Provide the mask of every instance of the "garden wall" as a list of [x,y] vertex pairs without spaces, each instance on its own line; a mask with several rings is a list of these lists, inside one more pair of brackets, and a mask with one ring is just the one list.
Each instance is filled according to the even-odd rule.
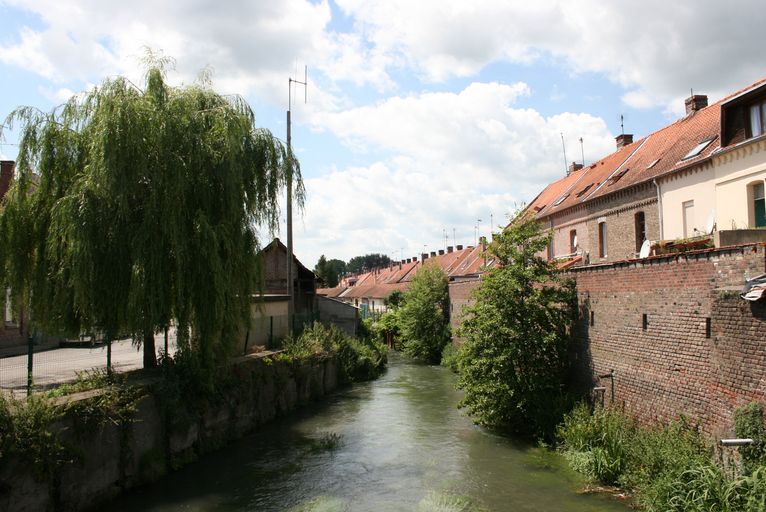
[[605,387],[605,402],[611,402],[613,382],[614,401],[645,420],[672,420],[683,414],[700,421],[703,430],[712,435],[731,434],[734,409],[753,400],[766,401],[766,306],[762,302],[750,303],[738,298],[745,279],[766,273],[765,245],[749,245],[572,269],[568,274],[577,281],[579,316],[574,330],[575,342],[572,356],[576,364],[573,378],[578,385]]
[[[257,354],[240,358],[232,367],[236,381],[233,391],[215,404],[204,408],[205,412],[186,420],[170,411],[159,392],[150,386],[148,395],[141,398],[128,420],[123,422],[105,421],[95,425],[81,414],[68,414],[51,429],[59,434],[76,462],[65,465],[48,477],[35,476],[35,468],[12,460],[0,469],[0,510],[16,511],[77,510],[91,509],[127,489],[158,478],[229,441],[243,436],[262,424],[303,406],[333,391],[337,385],[337,363],[335,358],[317,358],[301,363],[292,363]],[[94,392],[87,392],[73,400],[89,400]]]

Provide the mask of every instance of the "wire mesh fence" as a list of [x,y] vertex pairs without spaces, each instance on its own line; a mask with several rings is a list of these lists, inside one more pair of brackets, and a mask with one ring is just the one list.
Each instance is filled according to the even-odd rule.
[[[41,336],[31,336],[25,345],[19,345],[5,348],[0,359],[0,389],[16,393],[29,393],[76,380],[79,374],[89,371],[124,372],[143,367],[143,349],[130,338],[111,340],[95,336],[86,336],[76,340],[68,340],[45,338]],[[176,351],[176,337],[175,330],[171,328],[167,333],[160,333],[155,336],[155,348],[158,357],[165,352],[172,354]]]
[[[111,340],[102,336],[88,335],[76,340],[64,340],[39,336],[30,337],[26,344],[20,343],[0,350],[0,390],[21,394],[42,390],[76,380],[81,373],[91,371],[115,372],[119,373],[143,368],[143,348],[131,338]],[[288,315],[259,316],[252,319],[244,338],[243,355],[258,350],[279,350],[282,346],[282,342],[288,334],[291,323],[294,336],[299,336],[307,325],[319,320],[318,311],[293,315],[290,323]],[[177,348],[175,328],[171,328],[165,333],[155,334],[155,349],[158,359],[164,352],[173,355]]]

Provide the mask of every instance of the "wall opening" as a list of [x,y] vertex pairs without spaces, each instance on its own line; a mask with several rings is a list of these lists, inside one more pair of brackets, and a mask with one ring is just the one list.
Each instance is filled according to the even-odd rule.
[[607,244],[607,231],[606,222],[604,221],[598,223],[599,247],[599,258],[606,258],[608,249]]
[[642,316],[642,328],[645,332],[647,330],[648,324],[648,316],[645,312]]
[[757,228],[766,227],[766,201],[763,181],[759,181],[748,185],[748,214],[750,227]]
[[641,211],[636,213],[634,217],[635,231],[635,242],[636,252],[639,253],[643,244],[646,239],[646,234],[645,215],[643,211]]
[[682,203],[683,223],[683,234],[684,238],[689,238],[694,236],[694,200],[690,200]]
[[570,254],[574,254],[577,250],[578,241],[577,240],[577,233],[574,229],[570,231],[570,237],[569,235],[570,243]]

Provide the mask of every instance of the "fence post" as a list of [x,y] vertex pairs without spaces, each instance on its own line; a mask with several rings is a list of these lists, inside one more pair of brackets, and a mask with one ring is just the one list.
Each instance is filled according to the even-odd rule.
[[106,336],[107,354],[107,376],[110,380],[112,376],[112,365],[111,358],[112,360],[111,341],[111,337],[109,333],[106,333],[105,338]]
[[168,335],[169,327],[165,325],[164,334],[164,344],[165,358],[169,357],[168,356]]
[[247,350],[249,341],[250,331],[248,328],[246,335],[243,351],[243,355],[247,355]]
[[270,329],[268,343],[268,349],[272,349],[273,347],[273,327],[274,329],[273,320],[274,320],[273,316],[270,316]]
[[33,385],[33,365],[34,339],[32,334],[29,334],[27,341],[28,354],[27,363],[27,396],[31,396]]

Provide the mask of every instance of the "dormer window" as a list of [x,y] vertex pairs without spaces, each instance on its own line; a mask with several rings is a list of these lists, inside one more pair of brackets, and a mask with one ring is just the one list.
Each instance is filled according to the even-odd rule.
[[750,137],[757,137],[764,134],[766,130],[766,101],[761,101],[749,107],[750,127]]

